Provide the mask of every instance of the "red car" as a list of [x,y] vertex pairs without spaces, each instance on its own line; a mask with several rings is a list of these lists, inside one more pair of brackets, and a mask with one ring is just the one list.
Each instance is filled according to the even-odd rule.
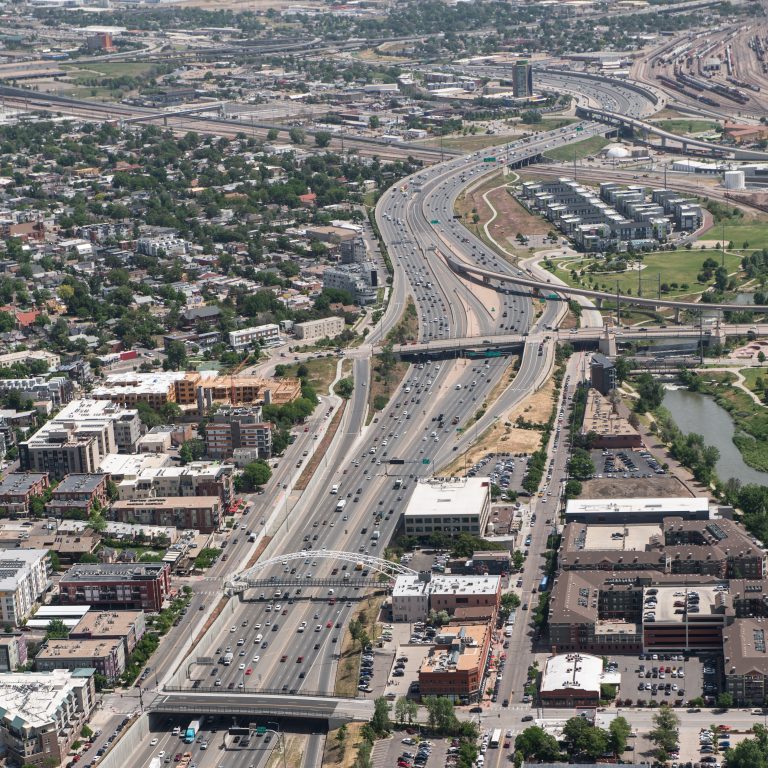
[[251,676],[253,670],[251,669],[253,668],[249,667],[245,670],[245,675]]
[[287,658],[287,655],[285,654],[283,655],[282,655],[280,660],[281,662],[285,662]]
[[304,658],[303,656],[298,656],[296,662],[298,663],[302,663]]
[[333,622],[329,620],[326,625],[326,628],[332,628],[333,624]]

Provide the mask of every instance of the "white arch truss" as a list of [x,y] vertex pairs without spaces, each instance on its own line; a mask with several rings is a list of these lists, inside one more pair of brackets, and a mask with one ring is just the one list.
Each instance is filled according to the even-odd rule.
[[400,575],[417,575],[416,571],[404,565],[367,554],[343,551],[319,550],[303,550],[299,552],[285,554],[258,562],[252,567],[233,576],[227,584],[228,591],[237,592],[247,589],[249,581],[258,577],[259,573],[275,565],[282,565],[288,562],[310,558],[314,560],[321,559],[351,563],[362,563],[364,567],[385,575],[390,578],[395,578]]

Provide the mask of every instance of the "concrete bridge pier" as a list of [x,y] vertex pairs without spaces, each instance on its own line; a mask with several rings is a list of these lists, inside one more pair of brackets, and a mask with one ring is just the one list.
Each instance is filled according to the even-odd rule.
[[594,301],[595,304],[598,309],[602,309],[603,302],[603,298],[601,297],[597,297]]
[[679,324],[680,320],[680,307],[675,307],[674,314],[674,320],[675,324]]
[[604,328],[604,334],[598,341],[598,350],[607,357],[615,357],[617,353],[617,348],[615,332],[614,332],[606,325]]

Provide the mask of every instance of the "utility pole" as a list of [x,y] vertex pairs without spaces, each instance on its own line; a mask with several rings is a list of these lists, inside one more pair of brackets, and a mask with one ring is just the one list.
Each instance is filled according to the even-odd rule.
[[616,311],[617,327],[620,327],[621,323],[620,308],[620,301],[619,282],[617,278],[616,285],[616,299],[617,303],[616,307]]
[[723,221],[722,224],[721,257],[721,266],[724,267],[725,257],[725,221]]

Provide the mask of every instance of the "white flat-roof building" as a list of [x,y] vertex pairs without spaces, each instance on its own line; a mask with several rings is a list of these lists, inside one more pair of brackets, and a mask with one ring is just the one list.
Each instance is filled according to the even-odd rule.
[[402,575],[397,578],[392,593],[392,613],[394,621],[415,621],[425,619],[431,610],[453,613],[457,607],[488,607],[495,611],[499,604],[501,592],[501,578],[497,576],[434,575],[426,574]]
[[328,317],[294,324],[293,328],[296,338],[306,341],[313,341],[325,338],[334,338],[339,335],[344,331],[345,325],[344,318],[337,316]]
[[549,657],[545,663],[540,686],[540,696],[542,704],[552,706],[596,706],[600,698],[600,687],[602,682],[608,682],[603,674],[603,661],[601,657],[580,653],[562,654]]
[[653,523],[662,521],[665,517],[677,516],[687,520],[702,520],[710,518],[708,497],[670,497],[666,498],[587,499],[573,499],[568,501],[566,507],[566,522],[599,523]]
[[103,458],[99,465],[99,472],[108,473],[114,482],[118,483],[124,480],[134,479],[147,470],[170,466],[172,463],[169,454],[161,453],[123,454],[110,453]]
[[12,763],[20,765],[46,765],[49,759],[56,765],[63,762],[73,742],[79,738],[82,727],[88,720],[94,708],[96,698],[93,667],[70,670],[58,669],[48,672],[3,673],[0,678],[0,741]]
[[0,550],[0,618],[4,623],[18,624],[29,617],[33,608],[41,596],[46,592],[50,585],[50,562],[47,549],[14,549],[12,550]]
[[437,532],[453,535],[461,533],[468,533],[480,536],[485,533],[490,513],[490,482],[483,478],[447,478],[438,480],[430,480],[417,483],[404,514],[404,526],[406,535],[421,537]]

